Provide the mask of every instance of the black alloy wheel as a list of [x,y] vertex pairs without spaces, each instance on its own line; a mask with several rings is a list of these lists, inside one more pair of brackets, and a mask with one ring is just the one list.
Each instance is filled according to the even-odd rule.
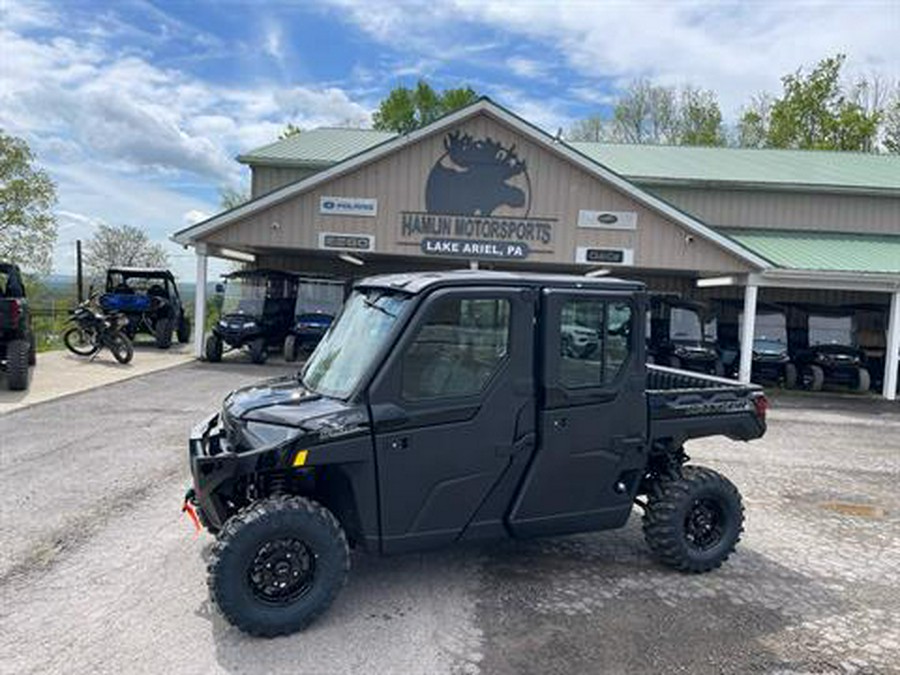
[[259,549],[249,569],[249,584],[255,596],[263,602],[279,605],[290,604],[308,593],[313,584],[316,566],[314,554],[306,543],[296,538],[283,538],[264,543]]

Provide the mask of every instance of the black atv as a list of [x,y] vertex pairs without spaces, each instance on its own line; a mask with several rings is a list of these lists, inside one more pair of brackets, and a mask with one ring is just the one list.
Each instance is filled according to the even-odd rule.
[[344,282],[324,279],[300,278],[295,309],[295,322],[285,339],[283,353],[286,361],[293,362],[310,354],[328,329],[342,307],[345,294]]
[[288,333],[293,326],[298,280],[297,275],[277,270],[243,270],[225,275],[224,296],[221,314],[205,344],[205,355],[208,362],[220,362],[225,350],[248,348],[253,363],[261,364],[266,362],[270,347],[281,348]]
[[133,341],[138,332],[153,335],[157,348],[168,349],[171,345],[174,331],[180,344],[185,344],[190,340],[191,326],[182,303],[174,276],[168,269],[115,267],[107,271],[105,293],[99,297],[100,307],[106,312],[120,312],[129,319],[124,333]]
[[849,387],[861,392],[869,391],[871,384],[871,378],[867,366],[865,354],[856,341],[855,316],[849,313],[836,313],[814,310],[807,314],[807,346],[796,350],[792,358],[797,365],[802,386],[813,391],[819,391],[827,384],[834,384]]
[[648,320],[647,351],[649,362],[676,368],[723,376],[725,371],[717,345],[717,321],[703,303],[686,300],[667,294],[651,295]]
[[[737,487],[716,471],[689,464],[683,446],[689,439],[717,435],[747,441],[765,433],[767,401],[759,387],[644,363],[644,316],[647,300],[642,284],[610,278],[468,271],[377,276],[361,281],[300,374],[235,391],[191,432],[188,451],[193,482],[182,507],[218,537],[208,557],[209,587],[213,601],[229,621],[250,634],[270,636],[301,630],[327,609],[347,580],[351,546],[381,554],[409,552],[474,540],[521,539],[624,527],[636,504],[644,511],[643,530],[650,551],[661,563],[687,573],[715,570],[733,552],[742,532],[743,506]],[[591,332],[591,339],[573,347],[564,341],[574,325]]]
[[11,390],[24,390],[28,388],[29,380],[29,367],[36,364],[36,347],[35,336],[31,327],[31,317],[22,276],[18,267],[9,263],[0,263],[0,365],[6,373],[7,386]]

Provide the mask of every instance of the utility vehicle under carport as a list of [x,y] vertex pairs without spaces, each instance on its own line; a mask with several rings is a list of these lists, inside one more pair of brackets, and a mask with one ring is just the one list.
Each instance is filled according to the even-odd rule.
[[[193,482],[184,502],[217,537],[209,562],[211,596],[227,618],[241,629],[256,635],[278,635],[303,628],[328,607],[344,583],[349,566],[348,545],[386,554],[446,545],[465,540],[533,537],[622,527],[636,502],[644,509],[644,534],[653,553],[664,563],[686,572],[704,572],[719,566],[732,553],[743,527],[741,496],[729,481],[710,469],[687,465],[683,445],[688,439],[715,434],[746,441],[764,434],[766,401],[759,387],[644,363],[644,322],[647,298],[641,283],[581,277],[466,271],[373,277],[358,283],[339,317],[296,378],[265,382],[230,393],[220,410],[195,427],[188,446]],[[591,348],[570,350],[563,337],[572,330],[592,332]]]

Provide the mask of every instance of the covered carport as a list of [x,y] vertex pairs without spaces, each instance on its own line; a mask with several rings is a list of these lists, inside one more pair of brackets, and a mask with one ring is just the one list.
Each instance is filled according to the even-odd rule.
[[750,381],[756,311],[760,297],[777,293],[777,288],[807,291],[814,297],[816,293],[832,293],[836,291],[874,294],[883,300],[888,316],[885,344],[885,367],[882,390],[883,397],[896,401],[900,355],[900,235],[883,235],[764,230],[731,230],[724,233],[749,250],[770,262],[772,267],[754,273],[701,278],[696,282],[699,288],[743,287],[743,317],[750,317],[741,324],[740,380]]

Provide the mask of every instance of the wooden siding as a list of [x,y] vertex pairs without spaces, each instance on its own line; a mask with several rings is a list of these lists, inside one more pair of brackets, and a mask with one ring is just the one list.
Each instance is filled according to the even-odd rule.
[[900,234],[900,197],[797,193],[757,190],[723,190],[715,188],[647,187],[650,191],[709,225],[734,227],[813,230],[887,234]]
[[[546,244],[532,243],[528,263],[573,264],[577,246],[634,248],[634,267],[647,269],[692,270],[707,272],[748,272],[748,265],[717,245],[687,233],[680,226],[557,155],[542,148],[486,114],[464,121],[457,130],[477,138],[489,137],[508,147],[515,145],[517,156],[527,162],[531,196],[529,218],[554,218],[552,241]],[[402,212],[425,212],[425,184],[432,167],[445,155],[444,132],[428,136],[409,146],[374,161],[208,235],[204,240],[222,246],[240,246],[266,250],[317,250],[319,232],[375,235],[376,253],[417,257],[426,257],[419,248],[420,236],[404,236],[401,227]],[[634,232],[576,228],[579,209],[602,211],[636,211],[638,227]],[[321,196],[378,199],[376,217],[319,214]],[[495,209],[493,216],[522,217],[507,207]]]

